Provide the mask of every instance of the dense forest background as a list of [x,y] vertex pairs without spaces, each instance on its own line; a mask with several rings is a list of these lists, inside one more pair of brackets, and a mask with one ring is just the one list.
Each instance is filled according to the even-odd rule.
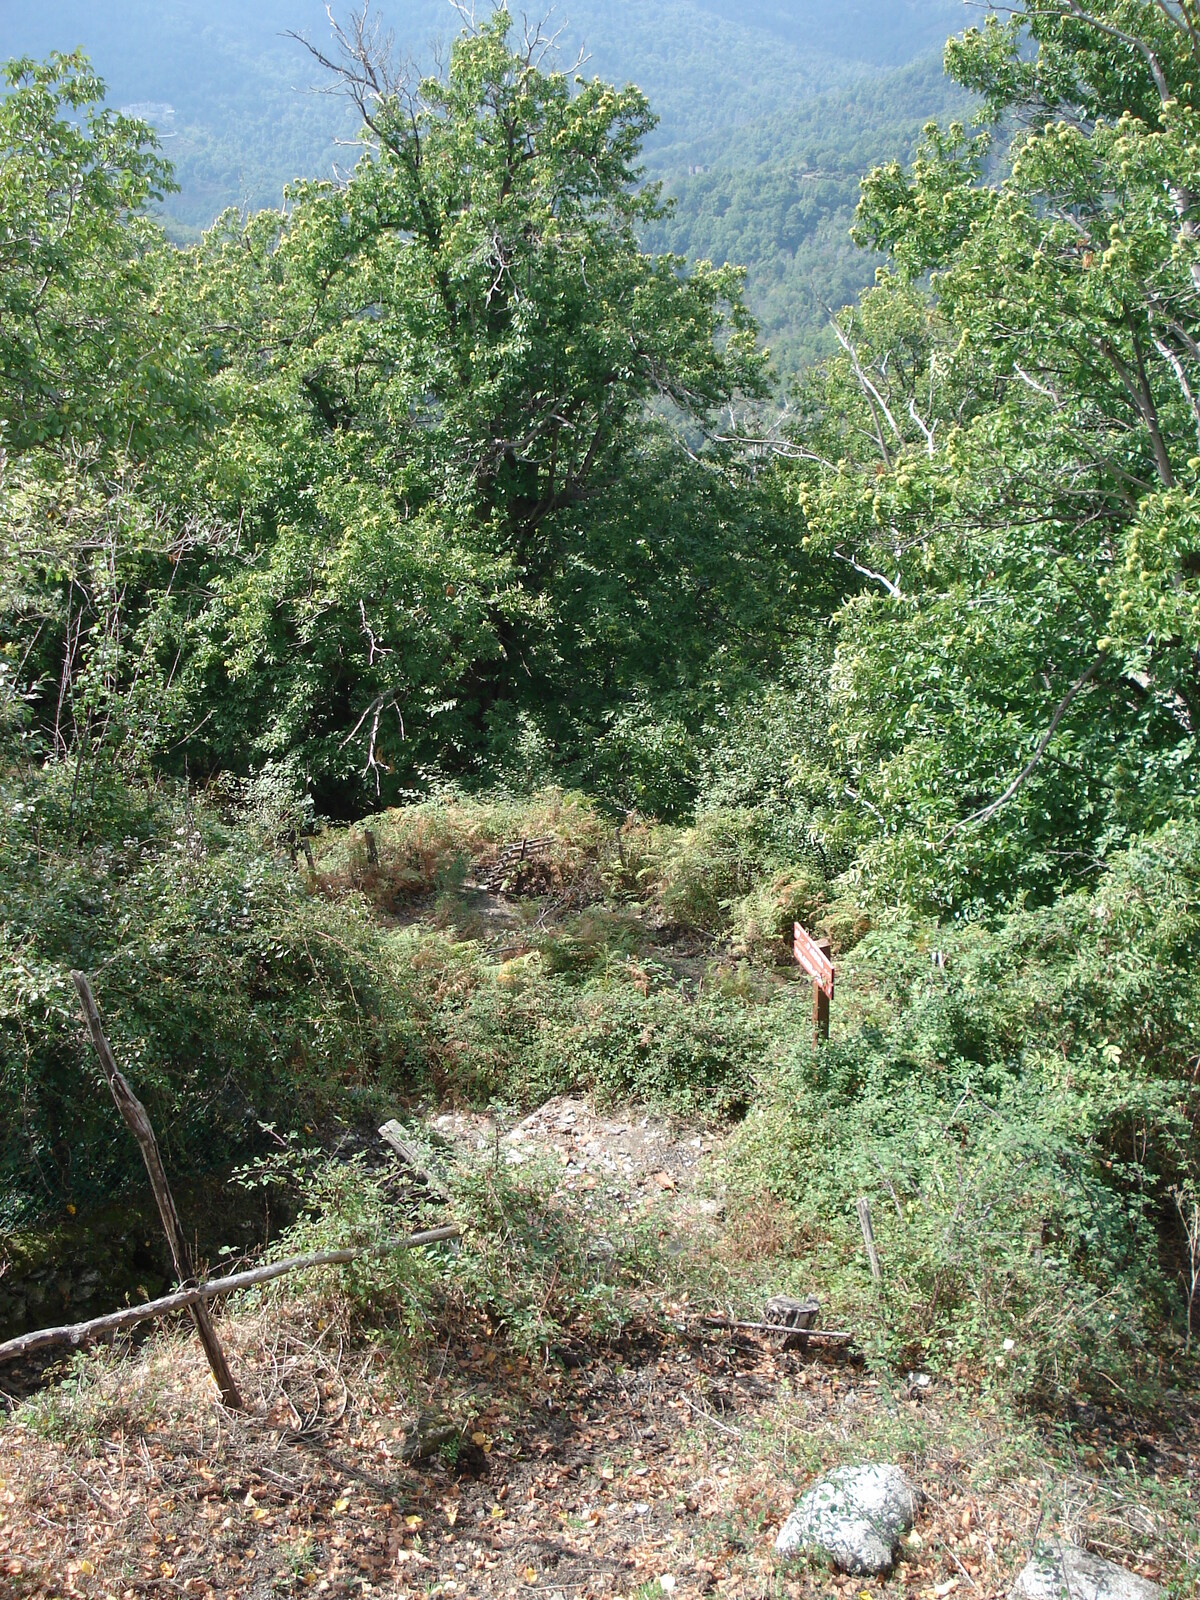
[[[649,246],[748,268],[748,298],[783,373],[830,346],[826,310],[852,300],[870,281],[878,258],[852,248],[848,236],[860,175],[878,160],[910,155],[925,120],[963,111],[970,100],[942,74],[940,54],[945,35],[962,20],[960,0],[771,3],[736,5],[720,0],[576,0],[548,16],[564,67],[584,52],[583,74],[642,87],[660,120],[645,142],[645,168],[678,201],[673,215],[646,230]],[[229,0],[100,5],[56,0],[45,8],[9,8],[0,53],[8,56],[84,46],[108,86],[110,104],[135,106],[158,130],[180,189],[161,203],[171,237],[190,242],[229,204],[253,210],[279,204],[285,186],[297,177],[325,177],[354,163],[355,116],[289,33],[326,41],[329,25],[319,0],[274,0],[248,9]],[[402,53],[424,68],[444,54],[460,20],[448,0],[387,0],[373,10]]]

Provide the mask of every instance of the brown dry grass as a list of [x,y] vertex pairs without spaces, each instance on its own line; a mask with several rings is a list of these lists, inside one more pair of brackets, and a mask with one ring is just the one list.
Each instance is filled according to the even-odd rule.
[[[83,1365],[80,1380],[22,1407],[0,1435],[0,1589],[6,1597],[279,1596],[652,1595],[664,1575],[681,1596],[720,1594],[734,1600],[814,1600],[836,1594],[905,1600],[1004,1596],[1038,1533],[1057,1532],[1189,1594],[1200,1562],[1194,1503],[1200,1420],[1184,1411],[1153,1433],[1124,1435],[1114,1418],[1083,1419],[1070,1446],[1051,1440],[976,1392],[889,1385],[860,1366],[774,1352],[718,1334],[633,1332],[619,1345],[578,1352],[571,1367],[516,1358],[478,1326],[464,1326],[403,1362],[348,1326],[328,1295],[316,1320],[299,1301],[238,1312],[221,1323],[254,1414],[236,1418],[220,1408],[194,1342],[182,1332],[161,1335],[132,1354],[101,1354]],[[801,1489],[835,1463],[884,1458],[904,1463],[929,1499],[892,1578],[866,1581],[777,1565],[771,1539]],[[405,1460],[405,1443],[420,1416],[453,1419],[461,1445],[416,1464]],[[763,1210],[739,1237],[767,1242],[774,1221]]]

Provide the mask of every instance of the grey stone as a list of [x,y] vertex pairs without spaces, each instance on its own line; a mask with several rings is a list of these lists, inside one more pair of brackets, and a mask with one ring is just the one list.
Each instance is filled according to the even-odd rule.
[[1164,1592],[1152,1582],[1077,1547],[1053,1539],[1040,1545],[1018,1577],[1012,1593],[1012,1600],[1161,1600]]
[[881,1574],[891,1570],[900,1538],[911,1529],[923,1498],[900,1469],[884,1463],[836,1469],[822,1478],[802,1496],[778,1535],[774,1550],[783,1557],[810,1554],[823,1558],[839,1570],[852,1573]]

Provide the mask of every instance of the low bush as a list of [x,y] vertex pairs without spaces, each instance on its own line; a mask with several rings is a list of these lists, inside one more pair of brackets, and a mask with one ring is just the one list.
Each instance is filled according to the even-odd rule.
[[[296,1274],[252,1295],[303,1299],[309,1316],[341,1317],[402,1339],[406,1353],[455,1324],[477,1326],[481,1319],[518,1354],[544,1356],[559,1343],[617,1335],[634,1310],[630,1293],[654,1279],[659,1249],[652,1229],[626,1226],[614,1234],[603,1231],[603,1223],[563,1204],[557,1190],[559,1171],[529,1161],[517,1168],[486,1156],[471,1166],[460,1159],[444,1168],[451,1215],[462,1231],[455,1245],[366,1255],[333,1273],[324,1268]],[[294,1148],[257,1163],[242,1176],[250,1186],[280,1180],[298,1184],[301,1218],[272,1248],[274,1257],[365,1245],[447,1219],[409,1215],[397,1207],[388,1173],[371,1169],[359,1156],[344,1162],[299,1159]]]
[[382,945],[364,904],[352,897],[334,906],[310,895],[285,859],[266,854],[252,835],[226,827],[170,790],[95,796],[81,846],[62,791],[49,781],[8,786],[0,848],[0,1224],[10,1226],[71,1203],[82,1206],[145,1183],[136,1147],[113,1107],[81,1019],[69,972],[75,966],[90,973],[118,1062],[148,1106],[170,1170],[180,1175],[211,1169],[258,1144],[262,1120],[298,1125],[369,1110],[377,1098],[411,1086],[415,1055],[409,1025],[381,959]]
[[[1010,919],[996,929],[893,923],[866,937],[843,967],[851,1010],[833,1043],[815,1058],[804,1038],[804,1010],[779,1029],[773,1078],[735,1138],[726,1173],[736,1191],[773,1194],[790,1205],[813,1273],[881,1352],[905,1363],[969,1367],[1032,1398],[1047,1399],[1080,1389],[1132,1398],[1158,1375],[1162,1356],[1177,1357],[1187,1311],[1186,1243],[1174,1199],[1200,1172],[1200,1105],[1195,1072],[1200,996],[1196,975],[1200,921],[1196,839],[1172,829],[1120,855],[1098,889]],[[869,1198],[886,1277],[882,1296],[871,1286],[855,1208],[860,1195]]]

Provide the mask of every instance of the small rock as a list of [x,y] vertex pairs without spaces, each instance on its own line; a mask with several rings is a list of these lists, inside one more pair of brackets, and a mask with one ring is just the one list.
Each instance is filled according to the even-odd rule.
[[1152,1582],[1079,1548],[1054,1539],[1039,1545],[1033,1556],[1019,1575],[1012,1593],[1012,1600],[1077,1600],[1160,1600],[1164,1592]]
[[836,1469],[821,1479],[802,1497],[781,1530],[774,1548],[783,1557],[811,1553],[822,1557],[839,1570],[854,1573],[883,1574],[892,1568],[899,1539],[910,1530],[923,1498],[900,1469],[890,1465],[880,1464]]

